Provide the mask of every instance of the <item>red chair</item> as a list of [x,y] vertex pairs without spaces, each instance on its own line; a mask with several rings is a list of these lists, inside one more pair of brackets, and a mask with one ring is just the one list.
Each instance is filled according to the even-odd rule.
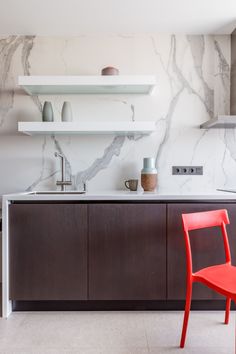
[[[231,257],[230,250],[226,228],[226,224],[229,224],[228,214],[226,210],[214,210],[216,211],[211,211],[187,214],[182,214],[183,227],[186,251],[187,273],[187,286],[185,310],[180,347],[183,348],[185,344],[185,340],[191,304],[192,292],[192,286],[193,282],[199,282],[204,284],[208,287],[225,296],[226,298],[225,324],[228,324],[231,301],[231,299],[236,301],[236,267],[231,265]],[[204,268],[194,273],[192,271],[192,256],[189,235],[189,231],[199,229],[212,227],[217,226],[221,227],[225,251],[226,263],[221,264]]]

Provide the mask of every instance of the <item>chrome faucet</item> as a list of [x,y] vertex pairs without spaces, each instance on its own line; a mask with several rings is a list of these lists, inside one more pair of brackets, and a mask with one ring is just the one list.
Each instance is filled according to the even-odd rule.
[[57,152],[54,153],[55,157],[60,157],[61,161],[61,180],[56,182],[57,187],[58,186],[61,186],[61,191],[65,191],[66,190],[66,186],[71,185],[72,185],[72,180],[66,181],[66,162],[65,157],[64,155]]

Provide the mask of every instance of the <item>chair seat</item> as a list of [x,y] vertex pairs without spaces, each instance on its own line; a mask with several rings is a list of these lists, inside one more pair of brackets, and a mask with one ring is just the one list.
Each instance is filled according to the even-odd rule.
[[210,287],[214,287],[215,289],[216,290],[224,295],[229,296],[235,299],[236,297],[236,267],[228,264],[226,263],[227,264],[215,265],[217,266],[212,266],[202,269],[199,271],[193,274],[195,280],[199,281],[207,285],[210,285]]

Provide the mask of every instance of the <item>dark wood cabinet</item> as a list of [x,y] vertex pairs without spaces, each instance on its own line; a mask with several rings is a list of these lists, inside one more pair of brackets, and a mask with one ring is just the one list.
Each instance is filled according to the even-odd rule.
[[9,207],[9,217],[10,221],[9,240],[10,294],[10,299],[19,300],[78,300],[87,299],[87,205],[71,204],[60,204],[47,203],[43,204],[11,204]]
[[[168,256],[167,267],[167,277],[168,281],[167,288],[167,299],[172,300],[185,299],[186,283],[186,271],[185,248],[182,226],[181,219],[181,213],[187,213],[196,212],[219,209],[227,209],[231,223],[227,227],[232,256],[232,263],[236,266],[236,204],[206,203],[194,204],[179,204],[168,204],[167,232],[167,252]],[[193,255],[193,272],[203,267],[220,263],[225,261],[223,241],[219,228],[212,228],[192,231],[190,233],[192,253]],[[193,287],[193,299],[199,300],[220,299],[224,298],[205,286],[195,283]]]
[[89,205],[89,299],[94,300],[154,300],[166,298],[166,204],[131,204],[93,204]]

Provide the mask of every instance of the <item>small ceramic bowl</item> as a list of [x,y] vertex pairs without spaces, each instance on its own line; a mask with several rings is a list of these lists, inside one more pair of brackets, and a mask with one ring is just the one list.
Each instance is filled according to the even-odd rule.
[[117,68],[113,67],[106,67],[102,69],[101,74],[102,75],[119,75],[119,70]]

